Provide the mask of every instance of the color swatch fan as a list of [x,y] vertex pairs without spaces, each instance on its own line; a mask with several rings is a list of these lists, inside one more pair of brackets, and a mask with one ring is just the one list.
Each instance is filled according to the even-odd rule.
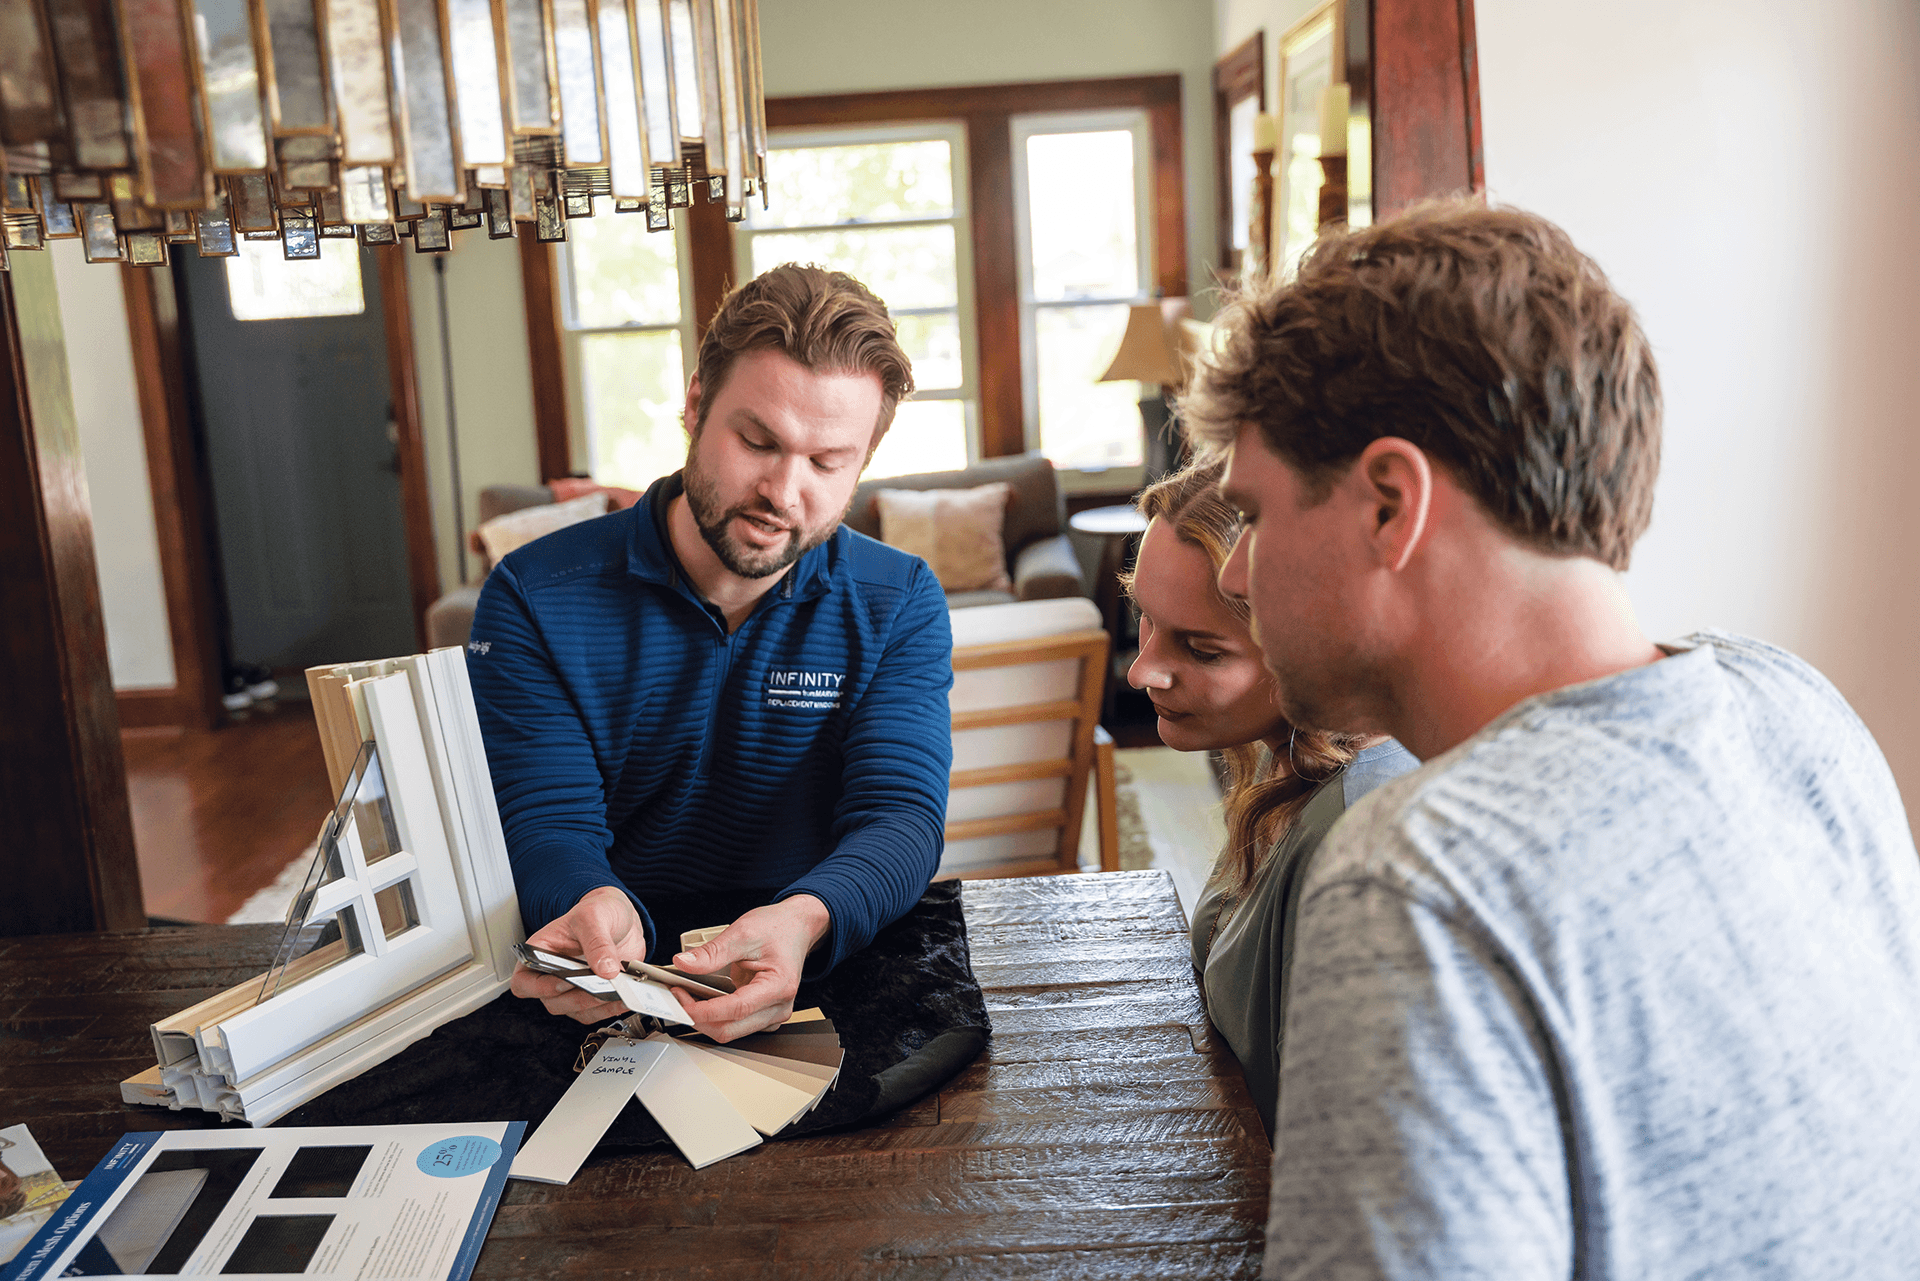
[[798,1012],[782,1027],[722,1044],[698,1034],[676,1037],[658,1031],[642,1039],[616,1036],[606,1040],[522,1151],[513,1166],[512,1177],[555,1183],[568,1183],[630,1098],[637,1098],[696,1169],[749,1149],[813,1110],[837,1079],[845,1053],[832,1023],[816,1009]]

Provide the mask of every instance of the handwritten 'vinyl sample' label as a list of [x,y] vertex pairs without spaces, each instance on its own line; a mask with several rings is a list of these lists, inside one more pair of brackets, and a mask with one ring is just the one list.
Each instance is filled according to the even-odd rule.
[[613,1038],[606,1042],[518,1154],[511,1169],[511,1177],[562,1184],[569,1181],[667,1050],[661,1043]]

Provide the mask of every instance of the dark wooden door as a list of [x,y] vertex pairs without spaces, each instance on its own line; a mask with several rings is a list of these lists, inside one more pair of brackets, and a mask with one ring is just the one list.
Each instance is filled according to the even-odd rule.
[[269,320],[236,320],[229,302],[226,261],[183,255],[177,262],[184,327],[190,334],[196,417],[203,433],[229,624],[230,661],[282,669],[411,653],[415,643],[379,272],[370,251],[360,250],[364,310],[355,315]]

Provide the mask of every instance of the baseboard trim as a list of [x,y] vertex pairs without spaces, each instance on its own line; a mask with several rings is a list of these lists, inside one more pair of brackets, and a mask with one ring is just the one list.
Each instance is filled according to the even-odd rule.
[[192,710],[177,686],[118,690],[115,695],[121,729],[136,729],[184,726],[192,719]]

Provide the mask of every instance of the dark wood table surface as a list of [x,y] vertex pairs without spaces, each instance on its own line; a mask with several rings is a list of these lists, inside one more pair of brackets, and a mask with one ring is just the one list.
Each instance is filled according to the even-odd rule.
[[[989,1049],[947,1087],[875,1128],[772,1143],[696,1172],[674,1153],[592,1159],[566,1187],[511,1181],[475,1270],[475,1277],[1119,1277],[1257,1275],[1266,1210],[1269,1148],[1236,1066],[1208,1029],[1191,974],[1184,920],[1165,872],[1146,871],[967,882],[963,895],[974,964],[995,1028]],[[147,1024],[264,970],[278,932],[274,926],[217,927],[0,940],[0,1126],[26,1122],[62,1177],[81,1178],[124,1131],[212,1125],[211,1116],[124,1105],[117,1083],[153,1063]]]

